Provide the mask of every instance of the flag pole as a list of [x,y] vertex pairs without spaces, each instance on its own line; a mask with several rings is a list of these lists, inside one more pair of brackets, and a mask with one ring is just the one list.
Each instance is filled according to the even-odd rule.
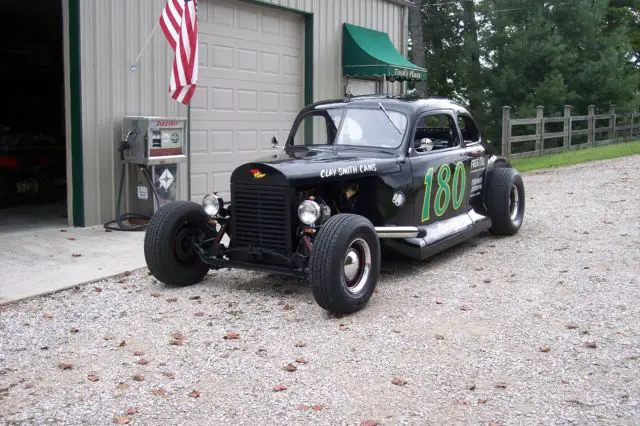
[[187,144],[186,156],[187,158],[187,200],[191,200],[191,139],[191,101],[188,102],[187,109],[186,136]]
[[160,22],[158,21],[157,21],[151,33],[146,40],[141,50],[132,64],[131,62],[130,69],[132,71],[136,71],[137,69],[137,65],[142,55],[146,49],[151,39],[155,33],[158,27]]

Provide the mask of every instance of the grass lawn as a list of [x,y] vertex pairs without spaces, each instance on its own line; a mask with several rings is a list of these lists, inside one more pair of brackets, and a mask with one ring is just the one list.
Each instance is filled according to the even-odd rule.
[[636,154],[640,154],[640,140],[637,141],[623,142],[597,147],[573,150],[557,154],[520,159],[515,159],[511,160],[513,166],[522,172],[545,168],[555,167],[581,163],[627,156]]

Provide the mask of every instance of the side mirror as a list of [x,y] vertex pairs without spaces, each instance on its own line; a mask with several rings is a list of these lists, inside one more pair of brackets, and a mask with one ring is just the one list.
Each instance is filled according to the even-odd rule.
[[271,140],[272,146],[276,150],[279,144],[278,140],[276,136],[273,136]]
[[419,146],[420,151],[430,152],[433,148],[433,141],[429,138],[422,138],[420,141],[420,148]]

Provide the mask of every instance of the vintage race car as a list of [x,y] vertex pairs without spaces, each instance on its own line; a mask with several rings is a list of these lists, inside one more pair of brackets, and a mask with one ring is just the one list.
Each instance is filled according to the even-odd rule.
[[230,178],[230,204],[214,191],[203,198],[202,205],[187,201],[170,202],[159,209],[149,222],[144,245],[145,258],[152,276],[169,285],[189,285],[201,281],[210,269],[239,268],[298,276],[308,280],[315,300],[325,310],[335,313],[354,313],[367,304],[378,282],[382,254],[391,251],[413,259],[425,259],[486,230],[499,235],[513,235],[521,228],[525,207],[525,192],[521,175],[486,142],[469,110],[447,99],[414,99],[406,97],[369,96],[319,102],[301,109],[283,148],[273,139],[274,155],[236,167]]

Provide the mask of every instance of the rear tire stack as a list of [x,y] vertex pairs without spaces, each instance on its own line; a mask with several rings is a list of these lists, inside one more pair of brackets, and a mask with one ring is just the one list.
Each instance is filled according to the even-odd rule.
[[490,230],[493,234],[500,235],[513,235],[517,233],[522,225],[525,208],[525,194],[524,185],[522,177],[518,171],[512,168],[497,168],[490,170],[487,181],[487,189],[485,200],[492,223]]

